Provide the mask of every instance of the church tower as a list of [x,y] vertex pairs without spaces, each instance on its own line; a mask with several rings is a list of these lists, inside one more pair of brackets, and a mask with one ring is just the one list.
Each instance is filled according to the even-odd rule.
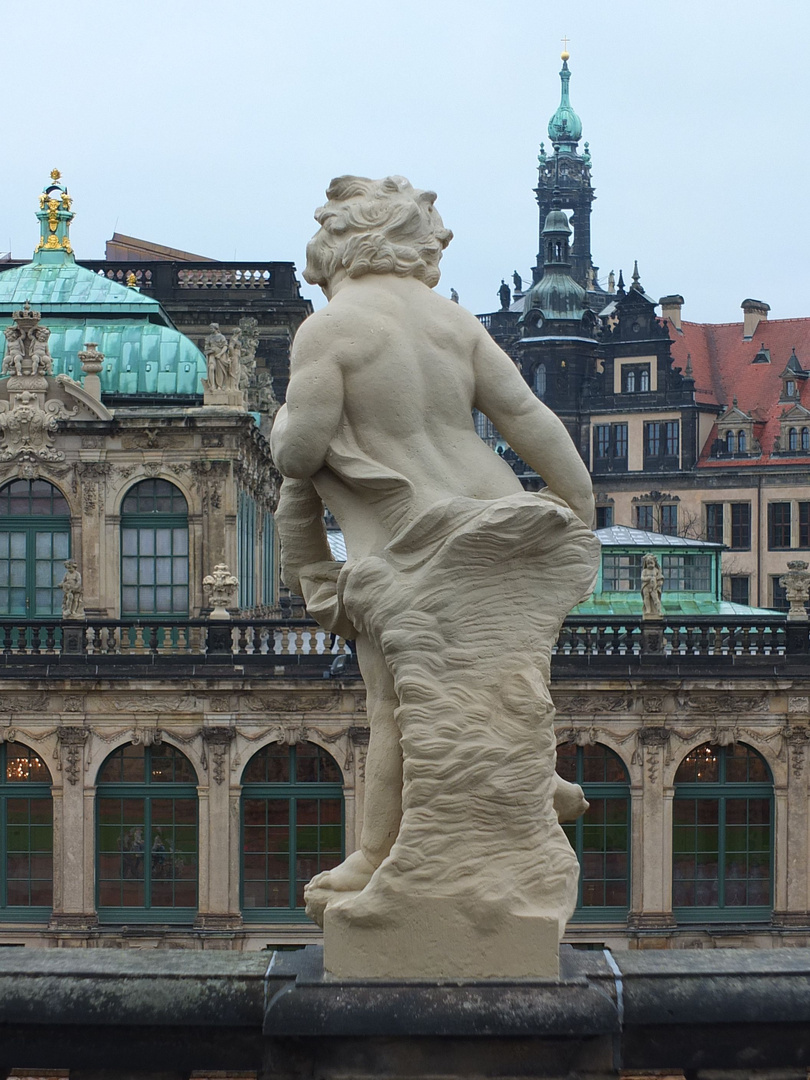
[[582,133],[582,122],[570,103],[569,86],[571,75],[568,65],[569,53],[564,50],[561,56],[563,63],[560,73],[561,85],[561,101],[548,124],[548,133],[553,152],[547,156],[542,142],[539,156],[538,183],[535,193],[539,209],[539,219],[541,232],[538,259],[533,271],[533,279],[536,284],[543,277],[545,261],[542,232],[551,209],[555,190],[559,192],[562,207],[571,211],[570,220],[574,233],[570,254],[572,276],[577,283],[590,292],[596,288],[596,268],[592,265],[590,226],[591,207],[595,196],[591,180],[591,159],[586,141],[583,153],[579,153],[578,146]]

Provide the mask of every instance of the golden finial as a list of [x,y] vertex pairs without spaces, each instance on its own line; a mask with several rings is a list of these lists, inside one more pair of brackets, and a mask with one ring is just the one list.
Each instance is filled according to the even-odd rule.
[[53,169],[50,174],[52,180],[57,181],[61,178],[61,172],[57,169]]
[[126,283],[127,287],[133,288],[137,287],[137,281],[135,273],[131,271],[127,274]]
[[562,40],[563,44],[563,51],[561,54],[561,60],[566,61],[570,58],[570,54],[568,50],[568,44],[569,40],[565,35]]

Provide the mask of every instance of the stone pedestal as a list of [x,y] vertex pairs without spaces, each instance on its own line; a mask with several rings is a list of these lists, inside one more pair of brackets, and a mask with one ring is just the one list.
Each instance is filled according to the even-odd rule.
[[241,390],[210,389],[206,386],[204,390],[204,406],[221,406],[239,409],[243,410],[247,408],[245,393]]
[[326,909],[324,927],[324,969],[337,978],[423,979],[464,978],[557,978],[559,974],[559,931],[557,919],[551,916],[519,916],[493,906],[490,919],[480,920],[480,906],[474,924],[456,898],[448,899],[437,897],[402,903],[395,926],[388,919],[383,927],[369,920],[368,925],[358,925],[358,920],[349,918],[338,902]]

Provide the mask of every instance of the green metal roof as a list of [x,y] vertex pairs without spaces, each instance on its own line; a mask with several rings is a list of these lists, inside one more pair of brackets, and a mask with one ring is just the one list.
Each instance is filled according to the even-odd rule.
[[[731,619],[754,616],[771,616],[776,613],[772,610],[753,607],[710,598],[705,594],[669,591],[665,590],[662,595],[663,616],[668,617],[706,616]],[[590,599],[573,608],[571,615],[639,618],[642,613],[642,600],[639,592],[618,593],[612,592],[592,595]]]
[[[42,325],[50,329],[49,347],[55,375],[65,374],[81,382],[83,375],[78,356],[88,342],[95,342],[106,360],[100,375],[102,392],[109,394],[202,395],[201,381],[206,375],[206,360],[201,352],[191,340],[177,330],[157,300],[76,264],[69,236],[72,202],[57,170],[53,170],[40,198],[40,205],[36,216],[40,223],[40,240],[31,263],[0,272],[0,331],[10,324],[13,311],[22,308],[27,300],[43,316]],[[0,336],[0,358],[7,348],[4,338]]]
[[156,317],[162,324],[171,325],[157,300],[76,264],[69,256],[60,263],[33,262],[0,273],[0,313],[9,314],[27,301],[44,315],[61,313],[82,314],[95,314],[112,307],[116,313]]
[[[53,362],[53,375],[66,374],[80,382],[84,378],[78,356],[88,342],[95,342],[106,358],[100,375],[102,392],[120,394],[203,394],[201,379],[206,376],[206,364],[204,356],[191,340],[175,329],[136,318],[126,319],[73,318],[57,317],[42,320],[52,332],[48,343]],[[12,322],[9,317],[0,314],[0,331]],[[0,336],[0,356],[5,352],[6,340]]]

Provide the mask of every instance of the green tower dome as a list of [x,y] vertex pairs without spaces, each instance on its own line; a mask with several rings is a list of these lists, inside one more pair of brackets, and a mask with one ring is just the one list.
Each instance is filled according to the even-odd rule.
[[569,85],[571,74],[567,63],[569,55],[566,51],[562,53],[563,66],[560,72],[561,84],[561,100],[559,106],[549,121],[548,133],[553,145],[559,146],[561,150],[575,151],[582,134],[582,122],[570,104],[569,95]]
[[572,232],[567,216],[560,206],[559,192],[555,190],[552,208],[547,216],[542,234],[544,254],[544,272],[542,278],[534,284],[525,297],[523,314],[521,318],[525,333],[535,333],[547,324],[581,324],[588,309],[586,291],[571,277],[570,250],[570,239]]
[[[54,375],[64,374],[81,382],[82,372],[79,354],[88,342],[95,342],[105,358],[100,377],[103,394],[121,397],[203,397],[202,379],[206,377],[206,359],[193,341],[177,330],[157,299],[76,264],[68,230],[73,217],[72,201],[57,169],[53,171],[39,201],[40,238],[32,262],[0,272],[0,332],[11,324],[13,312],[28,302],[43,314],[43,322],[51,331],[49,343]],[[5,340],[0,335],[0,359],[6,350]]]

